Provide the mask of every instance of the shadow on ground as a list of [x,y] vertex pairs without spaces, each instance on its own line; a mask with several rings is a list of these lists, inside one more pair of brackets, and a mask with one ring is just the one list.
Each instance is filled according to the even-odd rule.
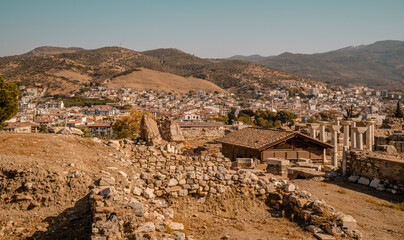
[[53,240],[64,239],[62,240],[77,239],[90,239],[91,235],[91,213],[89,201],[89,194],[75,203],[74,207],[68,208],[63,211],[63,212],[56,216],[48,217],[42,221],[49,223],[46,231],[37,231],[31,236],[26,239],[35,240],[46,239]]
[[345,188],[365,194],[394,203],[399,203],[404,201],[404,194],[392,194],[387,192],[379,191],[375,190],[374,188],[356,183],[349,182],[346,180],[333,180],[329,181],[323,181],[328,184],[333,184],[343,188]]

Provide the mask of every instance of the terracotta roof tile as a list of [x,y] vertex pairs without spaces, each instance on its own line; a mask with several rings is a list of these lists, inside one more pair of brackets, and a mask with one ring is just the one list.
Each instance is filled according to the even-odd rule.
[[250,128],[245,128],[238,131],[233,132],[224,137],[217,140],[218,142],[241,146],[254,149],[259,149],[274,142],[278,141],[284,138],[287,138],[295,134],[295,132],[281,129],[272,129]]
[[297,135],[328,148],[333,148],[333,146],[329,144],[310,137],[304,134],[297,132],[289,130],[279,129],[273,129],[251,128],[245,128],[238,131],[233,132],[229,134],[222,138],[216,140],[217,142],[230,144],[253,149],[261,149],[271,145],[279,141],[285,140],[295,135]]

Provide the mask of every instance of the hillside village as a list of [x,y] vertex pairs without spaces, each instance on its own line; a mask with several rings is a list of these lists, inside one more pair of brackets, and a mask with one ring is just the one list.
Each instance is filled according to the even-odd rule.
[[[394,109],[400,106],[402,95],[396,92],[375,90],[367,87],[337,87],[310,81],[283,80],[271,88],[250,88],[242,93],[192,91],[182,93],[124,88],[88,87],[67,95],[59,94],[51,95],[40,83],[33,86],[19,86],[18,111],[16,116],[7,121],[0,134],[0,238],[11,239],[168,239],[181,240],[204,239],[250,239],[254,237],[285,239],[291,238],[304,239],[398,239],[404,234],[401,226],[403,214],[402,208],[404,156],[403,119],[394,118]],[[132,136],[120,137],[114,129],[115,124],[126,117],[131,117],[134,112],[140,114],[138,132]],[[356,201],[355,206],[347,205],[346,201]],[[264,118],[274,116],[276,121]]]
[[115,119],[128,115],[131,109],[152,114],[156,117],[166,117],[176,120],[181,126],[190,128],[202,125],[210,126],[226,125],[222,122],[215,122],[215,118],[225,116],[235,107],[237,115],[240,110],[247,109],[254,111],[261,110],[267,110],[272,112],[287,111],[297,114],[296,123],[307,123],[314,116],[324,113],[331,113],[340,117],[345,113],[346,109],[353,105],[355,112],[360,113],[364,120],[372,118],[377,119],[379,126],[387,115],[386,110],[393,108],[397,101],[401,100],[402,95],[396,92],[382,91],[364,87],[354,87],[350,88],[336,87],[330,88],[320,83],[316,84],[291,80],[280,81],[275,89],[254,89],[248,90],[246,98],[230,93],[208,92],[200,91],[183,94],[169,92],[143,91],[128,88],[110,89],[104,87],[88,88],[85,92],[79,91],[68,96],[69,98],[80,97],[86,99],[111,100],[102,105],[78,106],[72,106],[66,107],[62,99],[54,98],[46,94],[47,88],[20,86],[19,111],[16,117],[9,121],[8,126],[1,131],[30,132],[39,132],[54,126],[76,127],[80,126],[89,128],[92,135],[112,137],[113,133],[111,127]]

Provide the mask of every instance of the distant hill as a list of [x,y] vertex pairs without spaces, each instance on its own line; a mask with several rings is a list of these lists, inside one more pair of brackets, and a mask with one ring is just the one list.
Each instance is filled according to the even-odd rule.
[[169,73],[152,70],[144,68],[139,68],[132,72],[121,76],[116,77],[110,80],[107,85],[110,88],[114,88],[129,87],[133,89],[144,90],[152,90],[170,92],[182,93],[186,93],[190,91],[199,91],[212,92],[216,91],[221,92],[227,92],[210,81],[209,81],[192,77],[185,78],[180,76]]
[[329,82],[334,84],[347,85],[352,83],[356,83],[381,89],[399,89],[404,90],[404,41],[380,41],[369,45],[365,45],[354,47],[348,47],[334,51],[316,54],[300,54],[284,53],[280,55],[261,58],[256,58],[257,55],[249,56],[234,56],[228,59],[240,59],[276,68],[318,81]]
[[85,49],[77,47],[73,47],[65,48],[61,47],[43,46],[44,47],[40,47],[36,48],[29,52],[22,55],[29,56],[47,56],[59,54],[64,53],[72,53],[85,50]]
[[[159,49],[141,52],[137,52],[132,50],[118,47],[107,47],[91,50],[87,50],[75,48],[71,49],[50,47],[42,47],[25,54],[0,58],[0,74],[7,80],[13,81],[23,85],[30,86],[34,83],[40,83],[48,88],[51,93],[68,93],[73,92],[84,86],[97,86],[106,84],[121,76],[127,75],[140,68],[169,73],[194,80],[198,79],[207,80],[228,91],[243,91],[252,87],[267,87],[281,80],[292,79],[300,81],[308,80],[296,75],[258,64],[236,60],[218,60],[202,59],[176,49]],[[151,74],[156,77],[160,74]]]

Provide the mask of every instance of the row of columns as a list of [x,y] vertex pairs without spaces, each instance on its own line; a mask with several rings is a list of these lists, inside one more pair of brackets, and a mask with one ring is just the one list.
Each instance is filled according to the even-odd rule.
[[366,127],[357,127],[356,125],[357,121],[345,120],[343,121],[338,121],[331,125],[324,122],[310,124],[310,136],[317,139],[317,130],[320,130],[319,135],[320,141],[326,142],[326,136],[325,132],[326,124],[331,131],[332,135],[331,141],[334,147],[332,153],[332,164],[337,167],[338,149],[338,134],[340,131],[341,127],[343,127],[343,151],[347,150],[348,148],[353,149],[364,150],[363,135],[366,131],[366,144],[367,150],[372,151],[374,143],[375,122],[371,120],[365,121]]

